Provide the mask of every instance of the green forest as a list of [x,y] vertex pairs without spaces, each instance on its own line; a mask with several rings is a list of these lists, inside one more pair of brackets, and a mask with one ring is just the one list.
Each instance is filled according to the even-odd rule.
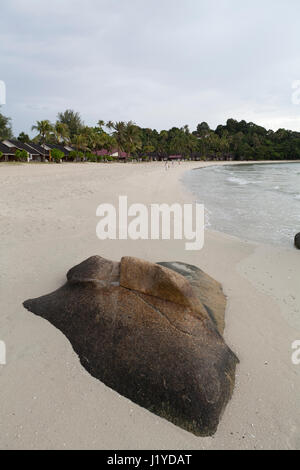
[[[275,132],[250,122],[228,119],[225,125],[220,125],[215,129],[211,129],[206,122],[200,122],[195,130],[191,130],[187,125],[159,131],[155,129],[141,127],[132,121],[126,122],[121,121],[117,122],[100,120],[95,127],[86,126],[79,113],[72,110],[68,110],[58,114],[56,123],[52,123],[48,120],[38,121],[32,127],[35,136],[31,138],[24,131],[17,137],[21,142],[52,143],[72,145],[78,154],[92,154],[98,150],[105,149],[109,151],[115,149],[125,152],[129,159],[133,158],[150,159],[154,157],[166,158],[172,155],[181,155],[184,159],[221,160],[271,160],[300,159],[300,133],[290,130],[280,129]],[[0,141],[13,137],[11,119],[0,114]]]

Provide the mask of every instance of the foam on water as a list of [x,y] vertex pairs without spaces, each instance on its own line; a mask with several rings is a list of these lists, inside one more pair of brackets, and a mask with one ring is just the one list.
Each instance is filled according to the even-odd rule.
[[279,244],[287,246],[292,246],[295,234],[300,232],[300,163],[275,163],[264,165],[255,165],[219,166],[195,170],[185,173],[184,182],[195,195],[198,203],[204,203],[206,210],[206,226],[216,230],[231,234],[240,238],[264,243]]
[[231,177],[227,179],[229,182],[240,185],[246,185],[250,183],[250,182],[240,178],[235,177]]

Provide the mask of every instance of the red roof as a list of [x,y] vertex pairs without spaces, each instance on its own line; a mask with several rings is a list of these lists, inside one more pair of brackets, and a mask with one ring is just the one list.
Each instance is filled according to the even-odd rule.
[[94,152],[97,156],[105,156],[110,155],[110,151],[109,153],[106,149],[101,149],[103,150],[98,150]]
[[[117,149],[113,149],[110,151],[109,151],[105,149],[103,149],[95,151],[95,154],[98,156],[111,156],[113,154],[118,152],[118,150]],[[120,151],[119,154],[119,158],[127,158],[128,156],[128,154],[122,151]]]

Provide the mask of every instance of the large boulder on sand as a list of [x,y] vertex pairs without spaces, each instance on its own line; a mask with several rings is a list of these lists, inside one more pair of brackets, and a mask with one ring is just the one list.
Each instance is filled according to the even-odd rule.
[[295,245],[299,250],[300,248],[300,233],[298,233],[295,237]]
[[170,263],[154,264],[134,258],[124,258],[118,264],[95,255],[69,271],[66,284],[54,293],[37,299],[25,301],[24,306],[30,311],[46,319],[66,335],[87,371],[105,384],[139,405],[199,436],[211,435],[215,433],[222,413],[232,394],[235,381],[235,371],[238,359],[225,343],[222,336],[226,301],[221,286],[198,268],[181,263]]

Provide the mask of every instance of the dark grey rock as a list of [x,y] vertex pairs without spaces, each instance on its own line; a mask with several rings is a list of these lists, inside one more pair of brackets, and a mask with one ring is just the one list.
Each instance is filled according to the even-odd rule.
[[298,233],[295,237],[295,245],[299,250],[300,248],[300,233]]
[[207,436],[215,433],[221,416],[234,391],[235,371],[238,359],[225,343],[222,336],[226,301],[220,284],[195,267],[181,263],[162,263],[158,265],[133,258],[123,258],[119,264],[94,256],[69,271],[67,283],[55,292],[40,298],[26,301],[23,305],[30,311],[46,319],[65,334],[70,341],[82,364],[90,374],[132,401],[198,436]]

